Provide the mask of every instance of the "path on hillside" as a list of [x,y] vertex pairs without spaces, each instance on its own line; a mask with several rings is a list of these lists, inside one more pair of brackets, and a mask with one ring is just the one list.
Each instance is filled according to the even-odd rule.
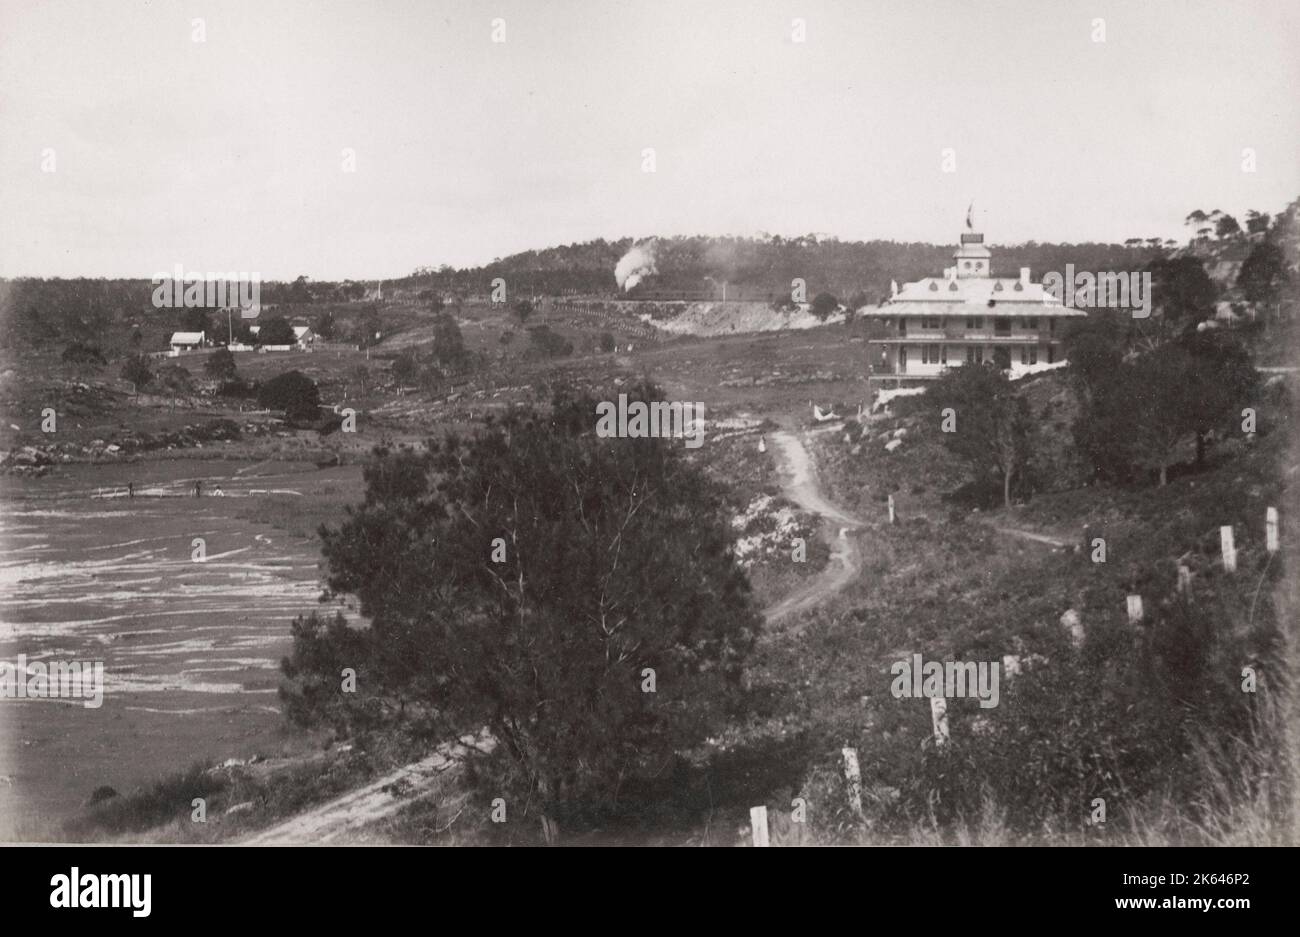
[[[453,783],[464,760],[474,751],[490,753],[497,741],[484,731],[477,739],[466,735],[455,743],[443,743],[433,754],[286,821],[256,833],[243,842],[256,845],[330,842],[393,816],[419,798],[426,797]],[[828,530],[838,534],[831,536],[832,550],[828,567],[810,584],[801,588],[765,611],[765,619],[769,624],[818,605],[844,588],[861,570],[861,554],[850,535],[863,523],[826,499],[819,486],[812,456],[796,434],[779,430],[771,435],[784,495],[804,510],[822,517]]]
[[1032,531],[1000,525],[991,520],[980,521],[999,534],[1029,540],[1055,548],[1065,548],[1071,546],[1070,542],[1060,538]]
[[831,551],[829,566],[814,581],[790,594],[765,612],[765,620],[771,624],[792,614],[807,610],[825,601],[848,585],[861,570],[861,554],[851,534],[863,526],[862,522],[828,500],[820,489],[812,456],[799,438],[789,431],[778,431],[771,436],[775,446],[776,460],[784,495],[804,510],[819,515],[829,530],[836,532],[830,537]]
[[242,841],[249,845],[298,844],[319,844],[328,843],[392,816],[409,803],[436,792],[445,781],[450,781],[472,751],[490,755],[497,741],[484,730],[478,737],[467,735],[454,742],[442,743],[430,756],[400,768],[328,802],[274,826],[267,828]]

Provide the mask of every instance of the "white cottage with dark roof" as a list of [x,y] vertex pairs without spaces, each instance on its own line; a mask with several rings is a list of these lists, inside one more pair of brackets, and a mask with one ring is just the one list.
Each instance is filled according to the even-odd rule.
[[1085,312],[1064,305],[1039,283],[1031,283],[1029,267],[1020,269],[1018,278],[994,277],[991,272],[991,253],[980,232],[966,231],[953,255],[954,266],[945,269],[943,277],[930,277],[892,289],[890,299],[871,314],[887,323],[886,335],[869,340],[870,380],[875,386],[913,386],[940,376],[947,368],[970,363],[994,363],[1015,377],[1063,365],[1062,340],[1066,320],[1086,316]]

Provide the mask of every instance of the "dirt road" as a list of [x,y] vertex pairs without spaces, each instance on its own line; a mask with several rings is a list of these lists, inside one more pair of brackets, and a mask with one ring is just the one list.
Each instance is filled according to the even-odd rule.
[[809,585],[791,594],[765,612],[765,619],[771,623],[820,604],[841,590],[856,577],[861,568],[861,553],[852,535],[862,525],[860,521],[826,499],[817,482],[815,463],[803,443],[793,432],[779,431],[772,435],[783,491],[786,497],[806,511],[817,514],[823,518],[832,551],[827,569]]

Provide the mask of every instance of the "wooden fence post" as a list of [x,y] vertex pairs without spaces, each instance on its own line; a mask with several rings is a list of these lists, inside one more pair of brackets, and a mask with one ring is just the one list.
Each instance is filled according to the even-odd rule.
[[895,523],[895,503],[893,495],[889,495],[887,503],[888,513],[888,520],[891,525]]
[[1127,613],[1130,624],[1136,624],[1141,622],[1143,618],[1143,603],[1141,595],[1133,594],[1127,595]]
[[862,813],[861,782],[860,768],[856,748],[846,747],[841,750],[844,763],[844,773],[847,784],[849,803],[854,812],[860,815]]
[[1230,573],[1236,571],[1236,553],[1234,542],[1233,528],[1228,524],[1220,527],[1221,541],[1221,549],[1223,564],[1225,571]]
[[1266,509],[1266,546],[1269,553],[1277,553],[1279,546],[1278,510],[1271,506]]
[[766,847],[770,846],[767,815],[767,809],[765,805],[752,807],[750,812],[751,818],[753,847]]
[[942,746],[949,741],[949,729],[946,711],[946,700],[941,696],[932,696],[930,701],[934,739],[937,746]]
[[1186,595],[1189,593],[1190,579],[1191,578],[1190,569],[1185,565],[1179,564],[1177,570],[1178,579],[1177,584],[1177,591],[1181,594]]

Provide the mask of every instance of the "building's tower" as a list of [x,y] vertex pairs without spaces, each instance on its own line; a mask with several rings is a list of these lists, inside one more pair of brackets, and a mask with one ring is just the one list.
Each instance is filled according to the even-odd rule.
[[956,277],[961,278],[982,278],[990,276],[990,252],[983,242],[983,233],[967,231],[961,234],[960,245],[953,255]]

